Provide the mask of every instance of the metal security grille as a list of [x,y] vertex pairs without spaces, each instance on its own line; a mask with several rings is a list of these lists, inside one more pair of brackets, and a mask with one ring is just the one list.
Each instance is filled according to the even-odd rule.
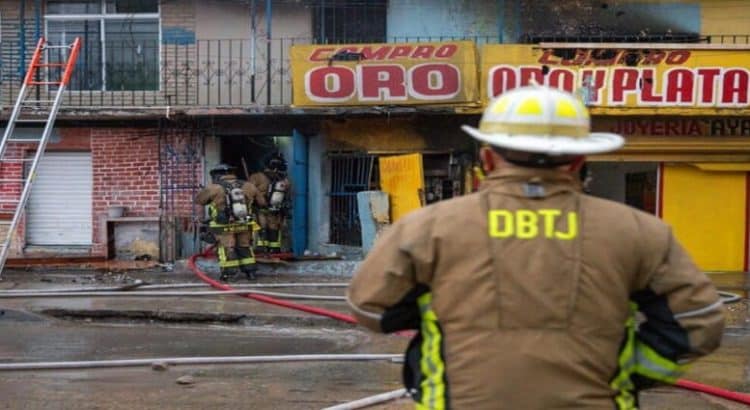
[[331,170],[330,213],[330,225],[329,242],[333,244],[355,246],[361,246],[361,229],[357,204],[357,193],[371,189],[371,181],[377,181],[376,156],[364,154],[329,154]]
[[388,0],[322,0],[313,3],[313,24],[316,43],[340,44],[355,43],[366,43],[385,42]]
[[202,209],[194,204],[194,199],[198,192],[203,178],[203,134],[199,129],[199,125],[189,120],[174,121],[164,119],[160,122],[159,143],[160,207],[160,260],[167,262],[172,262],[179,258],[188,256],[196,252],[199,246],[198,229],[198,221],[203,215]]

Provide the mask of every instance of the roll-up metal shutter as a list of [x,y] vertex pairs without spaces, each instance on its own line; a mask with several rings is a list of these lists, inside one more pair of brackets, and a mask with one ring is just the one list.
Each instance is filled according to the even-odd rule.
[[76,153],[46,152],[38,167],[36,180],[33,185],[26,212],[27,219],[27,242],[31,245],[92,245],[92,198],[93,182],[91,153]]

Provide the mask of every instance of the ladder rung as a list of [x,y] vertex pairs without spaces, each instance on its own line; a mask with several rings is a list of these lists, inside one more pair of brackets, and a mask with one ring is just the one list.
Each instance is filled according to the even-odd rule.
[[23,183],[27,180],[23,179],[0,179],[0,183]]
[[0,199],[0,203],[12,203],[16,204],[19,203],[20,199]]
[[18,119],[14,122],[21,123],[45,123],[48,121],[45,119]]
[[54,103],[55,100],[26,100],[22,102],[24,105],[30,103]]
[[46,49],[57,49],[70,48],[73,46],[71,45],[44,45],[43,48]]
[[0,159],[0,163],[4,162],[19,163],[28,162],[33,161],[33,158],[25,158],[21,159],[15,158],[8,158],[6,159]]
[[9,140],[8,138],[8,143],[36,143],[40,142],[40,139],[28,139],[14,138],[10,138]]
[[63,82],[47,81],[32,81],[28,83],[31,85],[61,85],[62,83]]

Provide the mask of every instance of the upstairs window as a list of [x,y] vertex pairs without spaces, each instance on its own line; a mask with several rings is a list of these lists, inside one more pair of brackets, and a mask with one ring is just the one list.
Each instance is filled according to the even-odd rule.
[[[47,38],[50,44],[70,44],[77,37],[81,37],[82,47],[69,88],[73,90],[128,91],[137,90],[159,90],[159,15],[158,0],[48,0],[45,18]],[[65,54],[60,50],[50,49],[49,62],[61,61],[65,60]],[[50,72],[51,77],[56,75]]]
[[381,43],[386,41],[387,0],[321,0],[314,5],[313,21],[314,35],[317,43],[335,44],[356,43]]

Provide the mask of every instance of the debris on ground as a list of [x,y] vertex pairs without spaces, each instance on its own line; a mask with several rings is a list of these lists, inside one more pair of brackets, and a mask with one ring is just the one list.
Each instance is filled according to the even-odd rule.
[[195,380],[193,376],[189,375],[185,375],[176,379],[176,383],[180,385],[191,385],[195,384]]
[[158,361],[151,364],[151,366],[152,370],[157,371],[164,371],[168,370],[169,365],[166,362]]

